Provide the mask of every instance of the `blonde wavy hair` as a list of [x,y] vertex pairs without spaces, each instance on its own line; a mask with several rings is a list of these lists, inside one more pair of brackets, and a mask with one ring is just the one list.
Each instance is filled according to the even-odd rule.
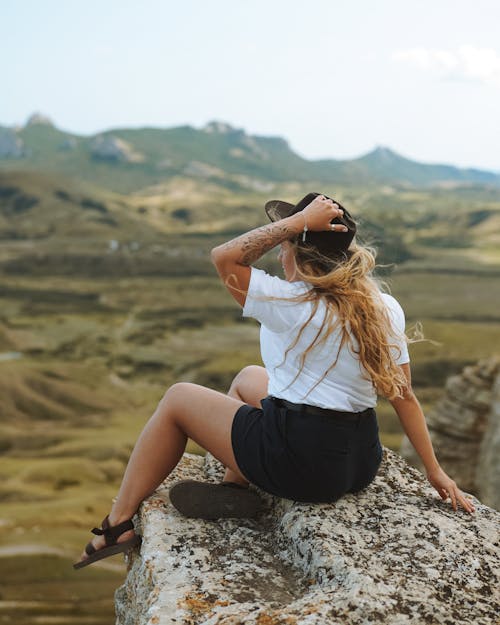
[[[378,394],[390,400],[403,396],[408,387],[408,382],[403,372],[393,359],[391,348],[401,351],[396,344],[390,342],[395,333],[381,294],[389,291],[387,284],[373,275],[376,265],[376,249],[353,242],[345,255],[340,259],[335,261],[321,255],[314,249],[301,246],[297,241],[290,241],[295,253],[298,277],[313,288],[291,300],[299,302],[313,302],[309,318],[305,321],[295,339],[286,351],[284,361],[288,353],[298,342],[305,328],[315,315],[321,300],[327,304],[324,322],[311,343],[301,356],[301,366],[292,384],[296,380],[303,368],[308,355],[313,348],[326,342],[329,336],[340,327],[341,337],[339,349],[333,362],[313,387],[317,386],[336,364],[342,347],[347,344],[353,353],[359,357],[360,362],[373,384]],[[423,340],[420,324],[416,324],[413,338],[403,334],[407,344]]]

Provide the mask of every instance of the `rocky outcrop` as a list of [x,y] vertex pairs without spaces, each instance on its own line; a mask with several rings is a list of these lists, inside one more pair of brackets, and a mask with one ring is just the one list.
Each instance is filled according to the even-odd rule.
[[25,156],[25,150],[24,143],[20,137],[12,130],[8,128],[0,128],[0,158],[21,158]]
[[482,499],[489,505],[500,511],[500,374],[497,374],[494,382],[492,388],[491,406],[485,432],[480,446],[475,488],[479,492]]
[[183,175],[204,178],[208,178],[212,177],[219,178],[224,178],[225,172],[221,169],[200,161],[191,161],[183,168]]
[[239,128],[235,128],[225,122],[213,121],[205,125],[202,130],[208,134],[229,135],[235,144],[229,150],[229,154],[234,158],[256,157],[265,160],[269,160],[269,155],[259,144],[257,138],[247,135],[243,129]]
[[244,131],[242,129],[238,129],[225,122],[215,120],[206,124],[202,129],[204,133],[211,134],[244,134]]
[[77,142],[76,138],[72,137],[68,137],[59,145],[59,149],[62,151],[71,151],[75,150],[77,146]]
[[26,123],[26,127],[37,125],[49,126],[53,127],[54,125],[52,121],[49,117],[38,112],[34,112],[28,119]]
[[172,475],[141,507],[137,521],[143,530],[142,552],[131,554],[126,582],[116,593],[117,625],[236,625],[241,623],[257,625],[364,625],[380,623],[393,625],[450,624],[494,625],[500,604],[498,578],[499,568],[498,532],[500,514],[476,501],[476,513],[455,512],[443,502],[418,471],[405,463],[396,453],[386,450],[378,477],[364,492],[346,496],[334,504],[306,505],[262,494],[266,503],[266,513],[258,520],[222,520],[216,522],[182,518],[168,501],[168,485],[181,478],[220,480],[221,467],[212,457],[203,458],[187,454]]
[[[450,377],[446,382],[444,395],[427,417],[428,428],[440,463],[462,489],[475,494],[488,505],[500,510],[500,356],[494,356],[471,366],[465,367],[461,374]],[[420,468],[422,464],[406,436],[401,447],[401,454],[410,462]]]
[[127,142],[113,135],[99,135],[91,141],[91,153],[94,158],[111,161],[135,163],[144,161],[144,155],[134,150],[133,146]]

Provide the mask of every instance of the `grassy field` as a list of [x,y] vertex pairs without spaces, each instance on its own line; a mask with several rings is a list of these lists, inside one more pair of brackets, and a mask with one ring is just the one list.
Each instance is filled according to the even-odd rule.
[[[191,381],[225,391],[236,372],[248,363],[260,363],[257,324],[240,318],[240,312],[214,276],[183,279],[72,280],[71,286],[57,278],[41,281],[20,278],[3,280],[4,304],[0,335],[3,353],[18,353],[20,358],[0,361],[0,398],[3,419],[0,428],[2,522],[0,536],[3,545],[31,543],[55,546],[71,552],[81,545],[86,529],[102,517],[117,487],[133,442],[167,387],[177,380]],[[390,277],[392,291],[406,309],[408,326],[420,320],[428,341],[411,345],[413,382],[425,409],[430,409],[440,393],[447,376],[489,354],[498,342],[500,322],[496,273],[478,275],[472,280],[456,275],[407,271],[402,267]],[[396,449],[401,436],[399,425],[391,407],[381,400],[379,413],[384,443]],[[82,302],[98,302],[97,310],[81,306]]]
[[74,625],[111,625],[115,622],[114,607],[111,597],[123,578],[123,571],[100,567],[86,572],[85,576],[77,577],[68,573],[69,561],[64,557],[48,553],[44,555],[21,555],[0,557],[0,578],[2,582],[2,595],[0,601],[0,622],[5,623],[16,623],[16,625],[32,625],[36,623]]

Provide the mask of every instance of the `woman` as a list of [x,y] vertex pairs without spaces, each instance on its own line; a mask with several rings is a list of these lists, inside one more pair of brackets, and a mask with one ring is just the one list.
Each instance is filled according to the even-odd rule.
[[[273,223],[251,231],[212,250],[212,260],[232,296],[243,308],[243,314],[261,321],[261,352],[266,367],[247,367],[235,379],[227,395],[193,384],[179,383],[168,389],[140,436],[133,450],[116,501],[101,527],[92,530],[97,536],[86,548],[75,568],[80,568],[112,554],[128,550],[140,542],[131,520],[141,502],[169,475],[183,455],[188,437],[197,442],[223,463],[227,470],[222,485],[184,481],[170,488],[171,501],[183,514],[208,518],[252,515],[258,511],[258,495],[247,488],[250,481],[270,493],[300,501],[333,502],[345,493],[359,491],[374,479],[382,457],[375,412],[377,393],[387,396],[395,409],[408,436],[424,464],[430,482],[445,501],[449,497],[455,511],[459,504],[470,513],[475,509],[440,466],[434,454],[421,407],[412,390],[403,311],[395,299],[381,292],[371,274],[375,264],[371,251],[352,243],[357,226],[347,211],[328,197],[312,192],[295,205],[277,201],[268,202],[265,208]],[[278,245],[286,280],[280,280],[250,265]]]

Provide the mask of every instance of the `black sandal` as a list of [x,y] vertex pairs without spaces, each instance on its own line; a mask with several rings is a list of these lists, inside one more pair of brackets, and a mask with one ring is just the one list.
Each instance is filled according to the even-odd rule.
[[176,483],[169,490],[170,501],[177,510],[186,517],[213,520],[221,518],[255,518],[262,510],[263,504],[258,494],[239,484],[232,482],[213,483],[190,480],[185,480]]
[[109,519],[107,515],[102,524],[101,528],[94,528],[90,531],[96,535],[101,535],[105,537],[105,542],[106,546],[100,549],[96,549],[90,541],[86,546],[84,551],[89,557],[72,565],[74,569],[79,569],[100,560],[119,553],[126,552],[141,543],[141,537],[137,535],[130,539],[121,543],[117,543],[117,539],[125,532],[129,530],[134,530],[134,525],[130,519],[112,527],[109,524]]

